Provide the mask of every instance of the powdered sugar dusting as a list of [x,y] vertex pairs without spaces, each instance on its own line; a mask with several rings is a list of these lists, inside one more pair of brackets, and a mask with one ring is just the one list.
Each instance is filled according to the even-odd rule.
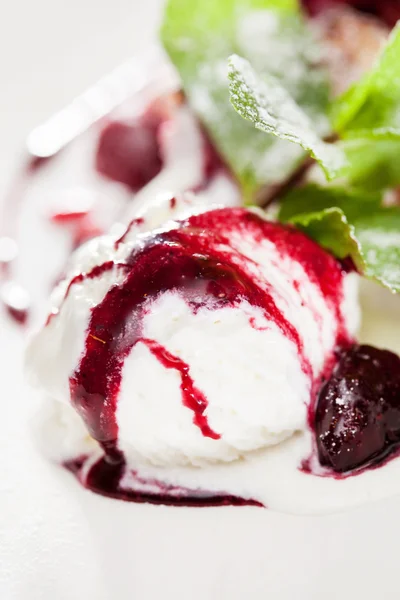
[[266,75],[261,79],[256,73],[248,61],[234,54],[229,61],[229,72],[231,99],[232,104],[242,117],[253,122],[256,128],[279,137],[300,145],[311,153],[320,163],[329,178],[336,177],[345,164],[344,154],[335,146],[327,144],[320,139],[309,118],[296,103],[284,87],[271,75]]
[[357,231],[357,235],[363,250],[364,258],[366,262],[366,266],[365,271],[368,276],[377,278],[385,285],[394,291],[399,290],[400,272],[400,235],[399,231],[380,228],[372,227],[360,228]]

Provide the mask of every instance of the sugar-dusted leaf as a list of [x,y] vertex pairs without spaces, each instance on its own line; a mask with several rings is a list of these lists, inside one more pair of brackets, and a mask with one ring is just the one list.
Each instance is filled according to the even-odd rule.
[[374,67],[362,77],[360,81],[353,85],[336,102],[333,108],[333,118],[335,129],[343,135],[359,135],[365,138],[369,131],[373,137],[375,130],[385,132],[391,131],[390,135],[400,137],[400,23],[393,30]]
[[343,176],[348,185],[370,191],[375,190],[382,190],[392,188],[400,185],[400,170],[399,166],[400,146],[400,138],[371,137],[354,137],[340,141],[338,145],[345,152],[347,159],[347,163],[342,173]]
[[318,161],[329,180],[336,177],[343,171],[346,161],[345,155],[337,146],[324,142],[319,136],[311,120],[299,106],[288,92],[275,77],[269,74],[260,77],[248,61],[236,55],[230,56],[229,65],[230,95],[232,104],[239,114],[245,119],[252,122],[256,128],[279,138],[299,145]]
[[400,291],[400,208],[391,208],[381,210],[371,214],[362,214],[354,223],[355,234],[361,248],[361,252],[364,264],[363,272],[367,277],[375,279],[393,291],[399,293]]
[[329,87],[325,70],[319,65],[320,53],[299,8],[297,0],[204,0],[200,3],[189,0],[168,0],[161,35],[164,46],[180,74],[183,86],[190,104],[206,126],[214,142],[241,183],[247,198],[251,199],[260,186],[281,182],[290,175],[304,157],[304,152],[301,148],[256,130],[251,124],[240,118],[230,105],[227,74],[227,58],[237,52],[249,60],[261,73],[270,73],[277,77],[314,121],[319,131],[326,133],[329,129],[327,114]]
[[382,196],[379,192],[373,193],[333,186],[322,187],[315,184],[310,184],[303,187],[296,188],[290,191],[283,199],[281,203],[278,218],[284,222],[289,221],[299,215],[310,213],[314,213],[332,208],[338,208],[351,220],[357,219],[362,211],[370,213],[380,208],[382,203]]
[[351,256],[358,268],[363,268],[363,264],[360,258],[360,247],[354,231],[354,227],[349,222],[343,211],[337,207],[330,207],[315,212],[305,213],[294,216],[290,221],[309,236],[315,240],[323,247],[331,251],[337,258],[342,259]]
[[380,195],[349,191],[345,189],[313,186],[307,186],[302,189],[292,191],[284,200],[279,215],[280,220],[292,223],[333,253],[339,258],[351,257],[360,273],[379,282],[394,292],[400,292],[400,207],[385,208],[380,205]]

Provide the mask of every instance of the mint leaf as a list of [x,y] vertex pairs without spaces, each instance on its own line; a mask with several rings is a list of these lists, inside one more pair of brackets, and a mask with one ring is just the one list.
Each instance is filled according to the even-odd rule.
[[381,207],[382,197],[381,193],[367,193],[363,191],[347,189],[340,187],[324,187],[314,184],[310,184],[303,187],[291,190],[284,198],[281,203],[278,216],[279,220],[284,222],[289,221],[299,215],[318,212],[333,208],[338,208],[352,221],[358,218],[363,211],[370,213],[375,211]]
[[310,119],[297,104],[286,89],[272,75],[266,74],[261,78],[257,74],[248,61],[234,54],[230,59],[229,64],[230,96],[232,105],[243,118],[252,122],[256,128],[279,138],[299,145],[318,161],[329,180],[338,176],[344,169],[346,162],[345,155],[337,146],[323,142],[317,133]]
[[382,138],[370,136],[365,138],[353,138],[340,141],[337,145],[345,152],[347,159],[347,164],[344,168],[341,174],[347,183],[351,186],[368,190],[380,190],[393,188],[400,185],[400,170],[399,166],[400,148],[400,139]]
[[[293,224],[341,259],[350,256],[361,274],[377,281],[394,292],[400,292],[400,207],[384,208],[380,206],[380,196],[375,194],[368,195],[339,188],[324,188],[316,186],[307,186],[302,189],[294,190],[284,199],[279,216],[280,220]],[[332,206],[332,202],[336,202],[336,206]]]
[[370,190],[391,188],[400,184],[400,170],[398,166],[398,159],[400,151],[400,23],[394,29],[373,68],[357,83],[350,88],[342,97],[337,100],[333,111],[335,127],[344,139],[338,143],[347,156],[347,165],[342,174],[350,185]]
[[391,131],[391,136],[396,135],[400,138],[400,24],[398,23],[391,33],[388,41],[371,71],[367,73],[342,96],[337,100],[333,110],[333,120],[335,129],[343,135],[357,135],[357,131],[364,138],[369,131],[373,137],[375,131]]
[[360,247],[354,229],[349,222],[343,211],[337,207],[330,207],[315,212],[305,213],[295,216],[289,221],[316,241],[323,247],[332,252],[337,258],[342,259],[350,256],[359,270],[363,271],[363,264],[360,254]]
[[363,272],[365,276],[377,280],[394,292],[400,293],[400,212],[399,208],[391,208],[389,209],[383,209],[375,213],[362,215],[354,223],[355,234],[361,247],[361,253],[364,263],[364,267]]
[[272,74],[278,78],[317,125],[318,129],[324,134],[329,130],[327,111],[329,96],[329,86],[325,70],[319,66],[320,54],[306,25],[296,0],[204,0],[200,3],[189,0],[168,0],[161,32],[162,41],[172,61],[179,72],[186,95],[191,106],[206,126],[212,139],[241,184],[246,197],[250,200],[261,186],[281,182],[289,176],[304,157],[303,149],[256,130],[253,126],[239,117],[229,102],[227,58],[234,53],[238,53],[249,59],[259,72]]

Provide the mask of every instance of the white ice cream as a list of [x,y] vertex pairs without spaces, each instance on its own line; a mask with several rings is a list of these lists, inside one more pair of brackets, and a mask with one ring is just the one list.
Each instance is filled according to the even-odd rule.
[[[260,309],[256,309],[244,302],[239,307],[214,310],[202,309],[195,314],[178,295],[171,293],[163,296],[153,305],[151,313],[144,319],[145,336],[158,341],[171,352],[189,364],[191,376],[208,399],[207,418],[211,429],[222,435],[219,440],[204,437],[198,427],[194,426],[192,412],[182,404],[179,375],[176,371],[165,369],[142,343],[137,344],[124,364],[122,387],[117,410],[120,444],[133,461],[143,459],[157,465],[202,464],[206,461],[232,461],[252,450],[275,444],[304,428],[309,390],[307,378],[302,371],[296,348],[273,324],[268,322]],[[249,325],[249,318],[255,319],[260,330]]]
[[[252,498],[269,505],[270,501],[265,495],[272,472],[276,473],[274,455],[288,462],[287,449],[295,446],[297,456],[290,469],[294,472],[311,447],[307,423],[307,411],[312,380],[318,377],[335,344],[338,324],[333,309],[299,263],[287,257],[283,260],[277,248],[268,239],[257,243],[243,232],[232,231],[230,245],[254,271],[254,277],[263,279],[273,292],[275,303],[298,332],[313,374],[305,374],[296,345],[261,310],[244,301],[239,305],[210,310],[206,306],[193,313],[178,293],[170,291],[159,296],[152,304],[144,320],[144,335],[158,342],[189,365],[191,377],[208,399],[206,415],[211,428],[222,436],[217,440],[205,437],[193,421],[193,412],[182,403],[179,374],[173,369],[165,369],[143,343],[136,344],[125,361],[116,414],[119,431],[118,443],[132,470],[154,479],[190,489],[230,493]],[[52,406],[52,416],[46,430],[59,422],[56,456],[72,458],[87,450],[88,438],[83,433],[78,417],[64,415],[71,412],[68,379],[82,357],[91,309],[103,300],[111,286],[123,280],[124,274],[116,268],[96,278],[74,283],[65,299],[65,291],[73,277],[109,260],[122,261],[145,236],[147,227],[152,230],[159,225],[158,216],[165,222],[166,210],[170,217],[163,229],[174,227],[173,219],[209,209],[193,196],[183,196],[172,208],[169,202],[149,209],[142,223],[134,225],[116,251],[113,235],[92,240],[74,254],[65,280],[57,287],[52,297],[54,317],[32,340],[28,352],[28,368]],[[342,309],[349,335],[355,334],[359,319],[355,277],[347,276],[344,280]],[[125,486],[144,486],[132,481],[128,472],[125,479]],[[255,475],[256,464],[264,470],[267,477]],[[92,454],[99,457],[99,450],[93,441]],[[82,444],[77,443],[77,429],[81,431]],[[264,464],[268,455],[269,470]]]

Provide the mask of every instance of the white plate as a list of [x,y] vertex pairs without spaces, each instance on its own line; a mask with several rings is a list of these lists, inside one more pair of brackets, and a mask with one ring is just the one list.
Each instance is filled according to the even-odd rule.
[[[25,384],[22,373],[22,358],[25,341],[23,333],[2,315],[0,319],[0,379],[1,383],[0,470],[0,598],[6,600],[203,600],[266,600],[320,600],[371,600],[394,597],[398,579],[398,540],[400,536],[400,498],[396,497],[336,515],[313,518],[283,515],[262,509],[245,507],[191,509],[130,504],[99,497],[81,488],[70,474],[43,459],[30,439],[31,419],[36,407],[35,396]],[[26,207],[22,229],[23,253],[27,258],[19,273],[20,278],[32,290],[37,301],[43,300],[48,283],[57,271],[68,242],[64,235],[47,224],[33,202]],[[385,305],[388,297],[383,295],[381,302]]]

